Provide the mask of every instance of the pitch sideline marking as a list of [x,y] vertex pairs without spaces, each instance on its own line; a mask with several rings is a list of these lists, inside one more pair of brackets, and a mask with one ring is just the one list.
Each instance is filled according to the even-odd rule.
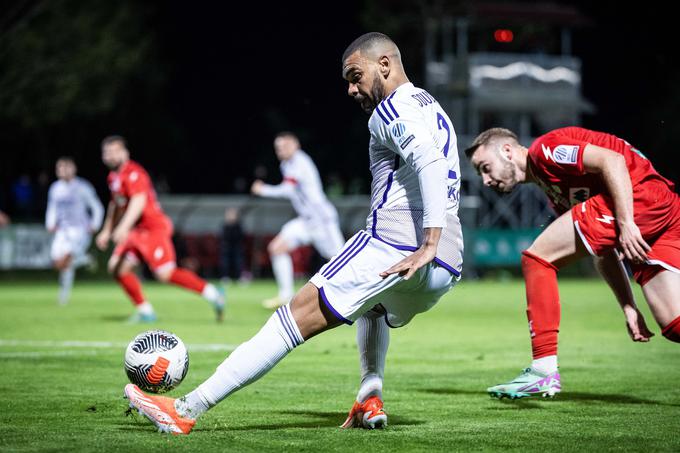
[[[118,342],[90,341],[62,341],[40,340],[30,340],[0,339],[0,347],[14,346],[25,347],[35,347],[56,349],[57,348],[81,348],[104,349],[122,349],[126,348],[128,343]],[[54,351],[34,351],[0,352],[0,358],[11,358],[15,357],[22,358],[49,356],[93,355],[99,354],[97,351],[81,351],[58,350]],[[187,349],[191,352],[232,351],[238,346],[229,344],[187,344]]]

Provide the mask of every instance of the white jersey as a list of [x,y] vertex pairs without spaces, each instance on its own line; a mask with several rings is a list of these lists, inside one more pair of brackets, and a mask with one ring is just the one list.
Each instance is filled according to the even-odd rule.
[[[458,217],[460,174],[457,140],[453,126],[448,116],[436,100],[424,90],[407,83],[400,86],[376,107],[369,120],[370,141],[369,145],[370,167],[373,178],[371,192],[371,212],[367,220],[367,230],[372,236],[401,250],[416,250],[422,243],[423,227],[443,227],[435,261],[458,277],[462,271],[463,251],[462,229]],[[448,167],[448,174],[440,173],[441,179],[430,177],[430,169]]]
[[261,195],[266,197],[285,198],[290,199],[297,214],[307,222],[314,224],[337,222],[338,218],[336,209],[328,200],[325,194],[317,168],[308,154],[301,150],[297,150],[290,159],[281,162],[280,169],[283,176],[282,184],[275,185],[264,185]]
[[87,181],[76,176],[71,181],[57,180],[51,185],[48,194],[48,203],[45,222],[48,229],[79,228],[94,231],[100,229],[104,213],[104,209],[92,185]]

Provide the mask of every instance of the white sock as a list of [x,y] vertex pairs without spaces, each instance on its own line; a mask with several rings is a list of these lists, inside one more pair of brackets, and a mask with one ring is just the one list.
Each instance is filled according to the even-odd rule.
[[149,301],[145,301],[141,304],[137,305],[137,311],[142,315],[153,315],[154,311],[152,306]]
[[212,302],[216,301],[220,296],[220,294],[217,288],[213,284],[209,283],[207,283],[204,288],[202,292],[202,297],[207,300],[207,301]]
[[287,253],[284,254],[272,255],[271,260],[273,272],[278,286],[279,294],[279,298],[287,303],[293,297],[293,287],[294,283],[293,276],[293,265],[291,256]]
[[361,382],[359,391],[357,395],[357,401],[362,402],[372,396],[377,396],[382,400],[382,392],[385,362],[386,355],[389,344],[389,328],[386,323],[383,315],[379,315],[372,313],[366,313],[357,320],[357,344],[359,353],[361,373]]
[[531,367],[535,370],[544,374],[550,374],[555,372],[558,370],[557,355],[552,355],[537,359],[533,359]]
[[67,267],[59,272],[59,283],[60,287],[59,294],[59,304],[65,305],[69,300],[74,280],[75,273],[75,269],[72,265]]
[[193,391],[183,397],[176,400],[175,406],[180,416],[192,418],[196,418],[234,392],[257,380],[271,369],[292,350],[304,342],[304,340],[290,311],[289,304],[277,309],[267,322],[255,336],[235,349],[223,363],[218,366],[216,372]]

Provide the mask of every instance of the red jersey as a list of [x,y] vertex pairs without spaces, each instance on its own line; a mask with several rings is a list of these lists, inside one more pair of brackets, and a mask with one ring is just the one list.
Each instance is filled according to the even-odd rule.
[[549,198],[555,210],[561,215],[577,204],[606,191],[601,175],[586,173],[583,163],[583,152],[586,145],[590,144],[612,150],[624,156],[634,190],[644,182],[654,180],[667,186],[673,193],[675,185],[655,171],[651,163],[642,153],[626,141],[615,136],[578,127],[568,127],[554,130],[536,139],[528,150],[528,168],[537,183]]
[[111,193],[112,199],[116,205],[123,210],[127,208],[130,198],[134,195],[141,193],[146,194],[146,203],[143,211],[136,225],[138,227],[149,230],[165,229],[172,228],[171,220],[164,214],[161,208],[149,176],[145,169],[141,165],[129,159],[118,171],[111,171],[107,178],[108,185]]

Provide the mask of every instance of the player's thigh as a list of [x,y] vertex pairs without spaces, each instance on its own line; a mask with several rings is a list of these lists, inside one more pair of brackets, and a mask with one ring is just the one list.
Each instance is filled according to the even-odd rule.
[[290,308],[293,317],[304,339],[306,340],[324,331],[341,325],[343,321],[336,317],[322,301],[318,288],[311,283],[307,283],[296,293],[291,302]]
[[320,255],[326,259],[329,259],[336,255],[343,246],[345,242],[344,237],[337,223],[338,222],[327,222],[314,227],[310,231],[314,248],[318,251]]
[[133,239],[133,247],[152,271],[156,274],[161,273],[166,269],[174,269],[176,260],[176,255],[170,232],[164,230],[154,231],[143,230],[138,232]]
[[657,274],[642,287],[643,292],[652,313],[658,324],[663,328],[680,315],[680,297],[677,296],[680,294],[680,273],[669,270],[663,270]]
[[381,272],[403,259],[409,252],[400,251],[372,237],[368,233],[361,231],[350,238],[341,250],[313,276],[310,282],[318,288],[323,301],[331,312],[335,314],[337,318],[348,324],[352,323],[364,313],[376,305],[382,300],[381,295],[394,286],[404,281],[400,275],[391,275],[385,278],[380,276]]
[[574,260],[587,255],[588,252],[581,241],[577,239],[571,211],[568,211],[560,216],[547,227],[534,241],[527,251],[543,259],[560,267]]
[[312,239],[305,222],[300,218],[296,218],[287,222],[282,228],[280,232],[272,241],[268,247],[270,254],[279,254],[286,253],[301,246],[310,244]]
[[388,326],[395,328],[408,324],[416,315],[427,311],[434,307],[444,294],[451,290],[458,281],[449,271],[435,263],[431,263],[420,269],[409,281],[417,281],[417,285],[411,285],[407,282],[398,285],[384,293],[381,298],[381,304],[386,312],[385,318]]

